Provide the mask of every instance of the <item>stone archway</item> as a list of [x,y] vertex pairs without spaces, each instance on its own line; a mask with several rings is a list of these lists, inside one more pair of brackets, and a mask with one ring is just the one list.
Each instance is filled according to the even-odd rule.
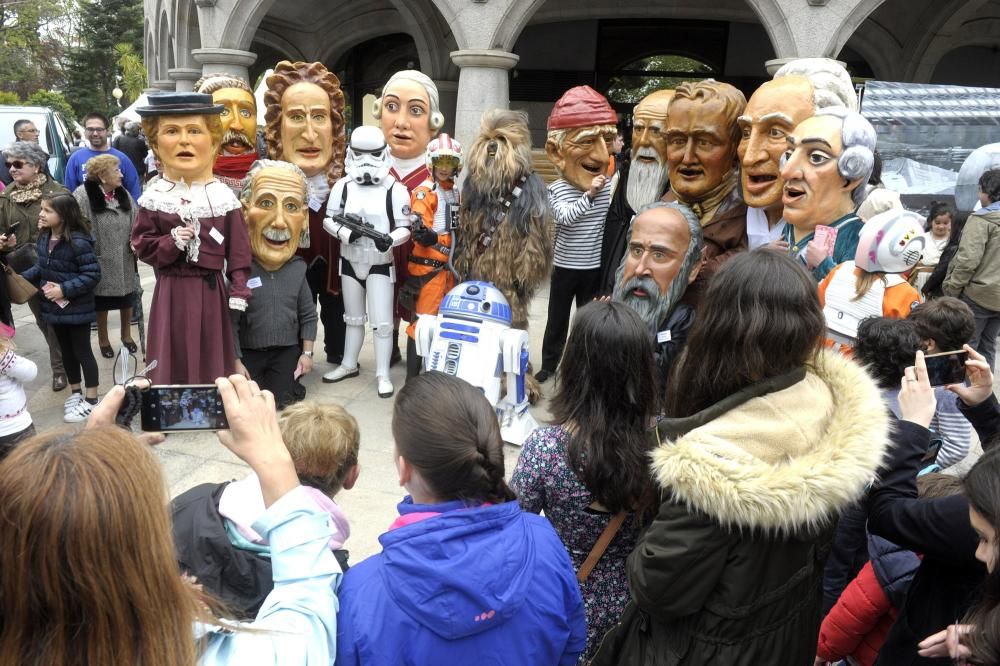
[[933,27],[907,52],[911,57],[905,60],[911,63],[904,75],[906,80],[917,82],[928,82],[942,57],[957,46],[967,43],[965,23],[975,16],[982,7],[988,4],[991,0],[952,0],[936,7],[937,11],[923,23]]
[[791,3],[784,0],[745,0],[754,11],[770,37],[778,58],[810,57],[836,57],[854,32],[885,0],[839,0],[835,2],[825,2],[814,5],[802,2]]

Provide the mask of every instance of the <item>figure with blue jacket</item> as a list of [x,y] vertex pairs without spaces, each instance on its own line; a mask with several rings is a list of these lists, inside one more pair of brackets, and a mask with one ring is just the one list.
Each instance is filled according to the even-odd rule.
[[[98,367],[90,344],[90,324],[96,320],[94,291],[101,278],[101,270],[93,248],[93,239],[75,198],[67,193],[42,197],[38,223],[40,230],[36,243],[38,259],[36,265],[23,272],[23,277],[41,290],[41,316],[54,331],[59,344],[65,369],[72,392],[64,405],[64,421],[71,423],[86,420],[97,401],[99,378]],[[85,394],[81,388],[81,368],[86,385]]]
[[[435,371],[411,378],[396,396],[392,421],[397,471],[409,495],[398,506],[399,516],[379,539],[384,550],[349,569],[339,592],[336,666],[415,664],[516,664],[575,665],[587,642],[586,618],[579,587],[567,552],[548,519],[522,510],[504,479],[503,444],[495,411],[480,391],[463,380]],[[433,406],[448,405],[447,411]]]

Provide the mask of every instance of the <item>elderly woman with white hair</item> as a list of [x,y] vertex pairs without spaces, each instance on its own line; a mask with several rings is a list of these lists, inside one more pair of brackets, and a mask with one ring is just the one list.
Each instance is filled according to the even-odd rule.
[[114,353],[108,334],[108,311],[118,310],[120,321],[120,338],[122,345],[134,354],[138,349],[131,335],[131,321],[137,281],[136,259],[130,244],[131,230],[136,218],[137,205],[124,185],[119,158],[109,152],[91,158],[85,163],[86,179],[73,193],[79,204],[83,215],[89,219],[95,239],[95,250],[101,269],[101,279],[95,290],[95,305],[97,320],[99,348],[103,357],[113,359]]
[[[12,183],[0,194],[0,255],[3,261],[19,273],[35,265],[37,258],[35,244],[38,234],[38,219],[43,197],[69,193],[67,189],[47,175],[45,169],[49,156],[36,142],[19,141],[10,145],[4,152],[7,167],[13,179]],[[28,303],[36,322],[46,339],[52,371],[52,389],[57,392],[67,387],[67,380],[57,339],[51,327],[42,320],[38,298],[32,298]]]

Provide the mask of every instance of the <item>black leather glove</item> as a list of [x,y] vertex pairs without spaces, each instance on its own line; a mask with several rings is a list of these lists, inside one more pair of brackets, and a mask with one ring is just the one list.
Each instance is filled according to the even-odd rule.
[[377,239],[374,239],[374,243],[379,252],[385,252],[389,250],[392,246],[393,243],[390,235],[386,234]]
[[435,245],[438,241],[438,235],[434,230],[423,225],[420,225],[420,227],[415,229],[411,234],[414,242],[422,246],[429,247]]
[[355,230],[350,230],[348,242],[353,243],[361,239],[363,234]]

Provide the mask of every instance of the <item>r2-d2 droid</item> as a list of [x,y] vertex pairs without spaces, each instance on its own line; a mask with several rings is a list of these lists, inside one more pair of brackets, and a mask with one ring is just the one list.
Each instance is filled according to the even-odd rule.
[[[526,331],[511,328],[511,308],[500,291],[490,282],[472,281],[459,284],[444,297],[437,315],[420,315],[416,325],[415,335],[418,354],[423,358],[425,370],[442,372],[463,379],[482,391],[496,411],[504,441],[519,446],[538,425],[530,413],[525,384],[529,354],[528,347],[529,339]],[[506,392],[500,396],[504,374],[506,377]]]

